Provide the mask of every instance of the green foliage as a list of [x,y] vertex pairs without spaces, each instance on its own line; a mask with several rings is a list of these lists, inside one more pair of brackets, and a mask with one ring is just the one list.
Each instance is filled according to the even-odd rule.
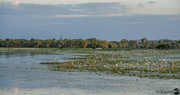
[[161,44],[155,47],[158,49],[170,49],[171,48],[169,44]]
[[64,39],[60,38],[59,40],[53,39],[48,39],[44,40],[32,38],[30,40],[24,39],[12,39],[6,38],[5,40],[1,39],[0,40],[0,47],[16,47],[21,48],[25,47],[32,48],[94,48],[92,49],[101,48],[105,49],[110,48],[156,48],[156,47],[160,49],[160,48],[165,49],[169,48],[173,48],[175,49],[180,48],[180,41],[178,40],[169,40],[165,39],[165,40],[154,41],[150,41],[145,38],[143,38],[139,41],[133,40],[128,41],[127,39],[123,39],[119,41],[112,41],[100,40],[95,38],[83,39]]

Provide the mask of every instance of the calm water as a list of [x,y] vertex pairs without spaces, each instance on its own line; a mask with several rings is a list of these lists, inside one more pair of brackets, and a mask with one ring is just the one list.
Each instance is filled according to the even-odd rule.
[[[145,95],[145,94],[152,95],[164,95],[161,93],[156,93],[159,91],[173,91],[174,88],[180,88],[180,80],[170,79],[172,80],[158,79],[151,79],[134,77],[122,76],[115,76],[111,75],[97,74],[89,72],[60,72],[50,71],[47,66],[48,65],[43,65],[39,64],[40,62],[55,61],[62,61],[60,62],[66,61],[65,58],[71,58],[75,56],[72,56],[77,54],[70,52],[23,52],[11,51],[5,52],[7,51],[1,51],[0,54],[0,95],[30,95],[34,94],[39,95],[55,95],[59,94],[64,95],[108,95]],[[175,95],[172,93],[167,93],[167,95]]]
[[[32,88],[41,87],[41,85],[36,85],[40,83],[29,82],[31,83],[29,84],[25,84],[34,79],[37,79],[37,77],[41,77],[42,76],[37,76],[34,74],[43,74],[43,72],[47,72],[49,71],[47,67],[38,63],[51,61],[62,61],[60,62],[66,61],[65,59],[73,56],[71,52],[25,52],[7,51],[1,51],[0,54],[0,89],[7,89],[16,87],[23,88]],[[46,76],[45,74],[44,76]],[[39,81],[41,81],[40,79]]]

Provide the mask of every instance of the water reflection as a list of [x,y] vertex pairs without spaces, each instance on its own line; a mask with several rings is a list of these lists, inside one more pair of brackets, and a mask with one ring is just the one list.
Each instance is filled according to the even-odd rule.
[[18,91],[19,93],[19,89],[17,88],[13,88],[13,92],[17,93]]
[[0,58],[4,57],[3,56],[3,53],[1,51],[0,53]]
[[52,56],[57,55],[61,55],[64,53],[57,52],[59,53],[55,52],[29,52],[15,51],[0,51],[0,59],[4,59],[19,58],[24,58],[30,56],[32,58],[36,57],[37,56]]
[[5,52],[5,58],[8,59],[10,58],[10,53],[9,52]]

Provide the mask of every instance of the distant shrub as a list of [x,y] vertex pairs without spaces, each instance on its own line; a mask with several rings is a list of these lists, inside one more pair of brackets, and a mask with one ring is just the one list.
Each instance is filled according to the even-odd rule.
[[155,47],[158,49],[170,49],[171,48],[169,44],[161,44]]
[[109,48],[113,47],[110,45],[109,45],[108,44]]
[[94,46],[91,48],[96,49],[96,47]]

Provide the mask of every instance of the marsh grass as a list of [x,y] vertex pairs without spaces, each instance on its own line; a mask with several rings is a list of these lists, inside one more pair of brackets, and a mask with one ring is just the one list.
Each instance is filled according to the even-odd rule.
[[[91,71],[94,72],[101,72],[109,74],[118,75],[138,76],[142,78],[142,77],[155,78],[176,79],[180,79],[180,50],[133,50],[129,51],[117,51],[119,52],[110,51],[83,51],[84,54],[86,52],[86,55],[77,55],[81,57],[79,58],[70,58],[65,62],[44,62],[40,64],[48,64],[49,68],[53,71],[65,71],[74,72],[72,71],[87,72]],[[83,52],[78,52],[81,53]]]

